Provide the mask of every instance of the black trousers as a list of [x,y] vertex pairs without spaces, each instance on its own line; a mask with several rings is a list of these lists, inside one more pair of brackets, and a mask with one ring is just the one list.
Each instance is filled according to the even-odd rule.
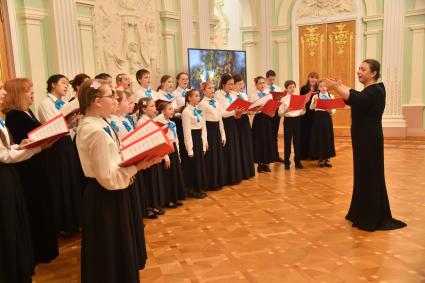
[[285,117],[284,120],[284,156],[285,164],[290,164],[291,144],[293,141],[295,154],[294,159],[295,163],[299,163],[301,158],[300,154],[301,138],[301,117],[299,116],[297,117]]
[[278,114],[278,110],[277,110],[274,117],[272,119],[272,123],[273,139],[273,143],[274,141],[273,147],[275,147],[275,159],[276,161],[279,157],[278,144],[278,133],[280,124],[280,120],[281,118]]

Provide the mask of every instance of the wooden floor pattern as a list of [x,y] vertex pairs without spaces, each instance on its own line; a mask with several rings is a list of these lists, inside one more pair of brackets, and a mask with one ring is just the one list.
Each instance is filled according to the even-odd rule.
[[[264,173],[233,187],[210,193],[207,199],[200,200],[188,199],[180,209],[170,210],[158,220],[145,220],[149,262],[141,274],[141,281],[152,283],[173,282],[203,283],[210,282],[248,283],[301,282],[425,282],[425,141],[409,140],[386,140],[385,145],[386,178],[393,216],[409,223],[407,228],[401,230],[369,233],[352,228],[350,223],[344,219],[352,193],[352,158],[351,145],[349,139],[338,139],[336,143],[337,157],[332,160],[334,168],[317,168],[315,162],[304,162],[306,169],[285,171],[282,165],[272,165],[272,173]],[[52,263],[38,266],[33,283],[79,282],[80,239],[76,237],[61,242],[60,256]]]

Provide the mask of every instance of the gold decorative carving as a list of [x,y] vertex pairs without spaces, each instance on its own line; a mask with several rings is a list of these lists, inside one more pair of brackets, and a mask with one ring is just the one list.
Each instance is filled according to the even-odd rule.
[[337,25],[336,24],[337,31],[332,32],[329,36],[329,41],[332,43],[334,40],[338,50],[337,51],[338,54],[343,54],[344,52],[344,48],[348,41],[352,41],[354,37],[354,33],[349,31],[345,29],[347,24],[341,23]]
[[315,56],[315,51],[316,53],[317,46],[323,42],[323,34],[318,33],[317,31],[318,27],[314,26],[308,26],[310,27],[306,27],[307,32],[302,35],[301,38],[302,47],[306,46],[309,51],[309,55],[311,56]]

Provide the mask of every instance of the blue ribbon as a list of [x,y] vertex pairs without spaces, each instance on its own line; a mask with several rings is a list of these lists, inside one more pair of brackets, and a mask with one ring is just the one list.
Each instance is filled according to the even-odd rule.
[[320,93],[319,98],[320,99],[331,99],[325,94],[321,95]]
[[63,100],[59,99],[57,99],[54,103],[57,110],[60,110],[65,103]]
[[197,119],[198,124],[200,121],[201,116],[202,118],[202,110],[198,109],[199,108],[194,108],[194,115]]
[[152,91],[149,87],[145,92],[145,96],[148,97],[152,99]]
[[165,96],[168,100],[172,101],[170,100],[174,99],[174,96],[172,94],[168,93],[167,92]]
[[107,132],[111,138],[113,138],[112,135],[111,131],[109,127],[110,126],[107,126],[103,128],[105,132]]
[[185,97],[186,95],[186,91],[184,89],[181,94],[182,97]]
[[274,85],[270,85],[270,91],[274,92],[275,90],[275,86]]
[[5,126],[4,122],[0,116],[0,124],[4,129],[5,127]]
[[209,100],[209,105],[210,105],[215,108],[216,108],[216,102],[215,98],[213,98]]
[[111,123],[110,123],[114,131],[117,133],[119,132],[119,128],[115,122],[116,121],[111,121]]
[[122,121],[122,123],[126,129],[128,131],[126,132],[131,132],[133,129],[131,125],[130,127],[130,124],[128,122],[124,121]]
[[258,93],[258,96],[261,98],[265,96],[267,94],[261,91],[262,92]]
[[177,136],[176,130],[176,126],[174,122],[170,121],[167,124],[169,129],[170,129],[173,134],[174,138],[175,140]]
[[244,98],[241,93],[238,93],[237,96],[239,99],[243,99],[244,101]]
[[225,97],[229,103],[230,104],[234,103],[233,102],[232,98],[229,93],[226,93]]
[[125,116],[130,123],[133,128],[135,128],[135,123],[131,115],[127,114],[125,114]]

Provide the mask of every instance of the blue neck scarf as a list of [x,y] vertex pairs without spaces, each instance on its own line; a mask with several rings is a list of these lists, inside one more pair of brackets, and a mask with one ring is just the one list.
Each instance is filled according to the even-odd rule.
[[202,118],[202,110],[198,109],[199,108],[194,108],[194,115],[197,119],[198,124],[200,121],[201,116]]
[[267,94],[262,91],[259,93],[258,92],[258,96],[261,98],[265,96]]
[[113,129],[117,134],[119,132],[119,128],[115,121],[111,121],[110,125],[111,125]]
[[60,110],[65,103],[63,100],[59,99],[57,99],[54,103],[57,110]]
[[174,99],[174,96],[172,94],[168,93],[167,92],[165,96],[169,101],[170,99],[170,101]]
[[209,105],[210,105],[215,108],[216,108],[216,99],[215,98],[211,98],[209,101]]
[[125,114],[125,116],[130,123],[133,128],[135,128],[135,123],[131,115],[127,114]]
[[5,126],[4,122],[0,116],[0,126],[4,128],[5,128]]
[[152,99],[152,91],[149,87],[145,92],[145,96],[148,97]]
[[131,125],[130,127],[130,124],[128,122],[124,121],[122,121],[122,123],[126,129],[128,131],[126,132],[131,132],[133,129]]
[[174,122],[170,121],[167,123],[168,127],[173,134],[174,138],[175,140],[177,136],[176,130],[176,126]]
[[226,93],[225,96],[225,97],[229,103],[230,104],[234,103],[233,102],[232,97],[231,98],[230,93]]
[[274,92],[275,90],[275,86],[274,85],[270,85],[270,91]]
[[186,90],[183,90],[181,94],[182,97],[185,97],[186,95]]
[[107,126],[103,128],[105,132],[109,134],[110,137],[113,138],[110,127],[108,126]]

